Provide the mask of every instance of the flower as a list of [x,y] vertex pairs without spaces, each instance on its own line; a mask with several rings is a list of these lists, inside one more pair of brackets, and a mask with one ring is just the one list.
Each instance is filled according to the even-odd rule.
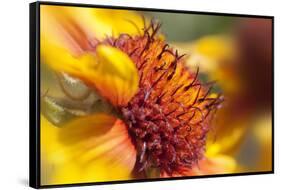
[[[41,140],[43,160],[42,168],[44,183],[54,184],[122,180],[133,178],[183,176],[225,172],[229,168],[219,165],[229,158],[217,155],[216,159],[206,158],[205,151],[206,137],[212,126],[212,120],[215,115],[216,110],[220,107],[223,100],[222,96],[211,92],[212,83],[203,83],[198,79],[199,71],[193,72],[185,65],[185,57],[168,45],[160,32],[160,24],[152,22],[147,25],[145,20],[130,12],[125,13],[132,15],[133,21],[127,22],[117,12],[107,15],[110,11],[87,8],[64,8],[56,6],[42,6],[41,26],[44,33],[41,33],[41,60],[57,72],[64,73],[80,80],[90,89],[94,89],[106,102],[111,104],[114,110],[114,114],[102,113],[95,113],[75,118],[60,127],[56,127],[41,115]],[[108,33],[110,26],[115,30],[112,35]],[[78,14],[70,14],[69,9],[73,9]],[[118,14],[119,18],[111,18]],[[231,167],[235,164],[231,162]],[[98,17],[102,15],[102,19]]]

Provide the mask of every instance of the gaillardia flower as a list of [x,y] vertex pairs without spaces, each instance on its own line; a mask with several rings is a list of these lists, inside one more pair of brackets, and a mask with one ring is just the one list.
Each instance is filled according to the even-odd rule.
[[[95,27],[96,18],[91,20],[91,27],[87,28],[84,20],[82,25],[78,24],[75,16],[56,10],[50,10],[46,9],[41,10],[53,18],[61,30],[53,31],[41,35],[41,60],[57,72],[64,73],[83,82],[89,89],[93,89],[107,102],[114,108],[113,113],[94,113],[89,115],[77,117],[60,127],[55,127],[42,114],[41,119],[41,135],[42,153],[47,161],[43,163],[53,162],[52,166],[44,170],[48,183],[57,184],[64,183],[121,180],[135,178],[181,176],[196,175],[215,172],[223,172],[223,166],[215,167],[219,160],[213,161],[205,157],[205,147],[207,134],[212,126],[212,119],[222,102],[222,96],[211,92],[212,82],[203,84],[198,78],[199,68],[195,73],[185,66],[186,57],[180,54],[166,43],[163,36],[160,32],[160,25],[154,22],[146,23],[146,21],[140,22],[126,22],[126,28],[132,27],[134,32],[119,31],[113,35],[104,36],[98,35],[99,21]],[[41,23],[43,28],[52,22],[45,17]],[[64,38],[57,41],[58,38]]]

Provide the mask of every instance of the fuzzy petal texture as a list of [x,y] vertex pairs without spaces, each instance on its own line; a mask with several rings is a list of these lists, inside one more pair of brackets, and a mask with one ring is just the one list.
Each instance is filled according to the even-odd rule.
[[41,115],[41,156],[43,160],[41,167],[45,167],[43,172],[42,184],[55,184],[78,183],[93,182],[106,181],[123,180],[132,178],[132,172],[136,159],[136,151],[128,134],[125,124],[120,120],[112,116],[101,114],[97,114],[78,118],[59,128],[54,126]]

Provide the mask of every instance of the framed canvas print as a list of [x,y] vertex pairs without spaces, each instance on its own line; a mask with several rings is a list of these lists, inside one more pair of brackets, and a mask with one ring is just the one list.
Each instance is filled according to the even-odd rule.
[[210,177],[273,173],[273,17],[269,16],[169,10],[48,2],[36,2],[30,4],[30,186],[35,188],[65,186],[184,179]]

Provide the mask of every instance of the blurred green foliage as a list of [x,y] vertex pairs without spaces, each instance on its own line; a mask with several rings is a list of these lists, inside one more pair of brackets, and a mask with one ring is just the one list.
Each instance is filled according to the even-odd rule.
[[146,15],[152,18],[159,20],[162,24],[161,30],[163,31],[166,36],[168,41],[188,41],[193,40],[205,35],[221,33],[226,33],[231,31],[231,27],[235,21],[235,17],[226,16],[204,15],[185,13],[149,12],[142,12]]

